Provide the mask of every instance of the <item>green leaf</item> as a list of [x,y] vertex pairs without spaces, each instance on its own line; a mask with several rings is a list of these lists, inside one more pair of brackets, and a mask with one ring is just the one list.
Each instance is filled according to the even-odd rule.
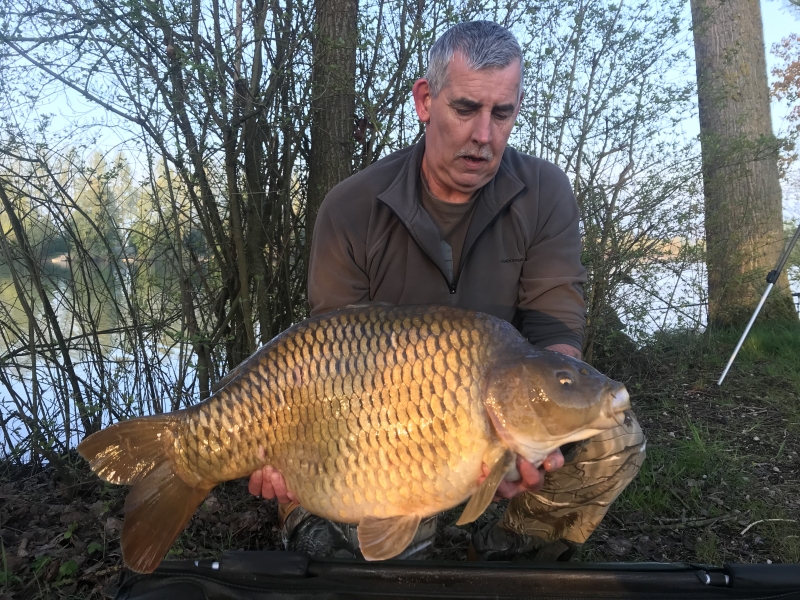
[[70,539],[77,528],[78,527],[77,523],[74,522],[69,525],[67,530],[63,535],[63,539],[66,540]]
[[71,577],[77,572],[78,568],[77,561],[70,559],[62,564],[59,569],[59,579]]
[[39,556],[32,561],[31,566],[32,571],[35,573],[39,571],[51,561],[50,557],[43,556]]
[[103,550],[103,545],[97,542],[90,542],[87,547],[87,552],[91,555],[92,553],[100,551],[101,553]]

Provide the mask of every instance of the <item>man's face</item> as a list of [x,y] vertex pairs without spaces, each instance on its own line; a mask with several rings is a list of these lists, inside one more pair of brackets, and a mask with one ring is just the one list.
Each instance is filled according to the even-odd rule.
[[413,93],[418,116],[426,125],[426,142],[423,168],[432,192],[443,200],[454,202],[465,202],[474,192],[492,179],[497,171],[512,128],[519,110],[520,65],[518,61],[502,69],[473,70],[468,67],[460,53],[456,53],[448,68],[448,82],[436,98],[431,96],[427,80],[421,79],[414,84]]

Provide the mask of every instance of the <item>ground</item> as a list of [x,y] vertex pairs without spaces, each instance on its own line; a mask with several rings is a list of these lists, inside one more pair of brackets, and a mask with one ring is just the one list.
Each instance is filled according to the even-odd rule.
[[[582,561],[686,561],[720,565],[726,562],[800,563],[800,333],[796,327],[771,326],[754,329],[722,387],[715,384],[740,332],[724,332],[716,335],[670,334],[644,348],[610,353],[595,363],[604,371],[625,382],[631,392],[634,409],[648,437],[647,460],[638,477],[614,504],[605,520],[576,557]],[[125,489],[100,482],[75,455],[60,470],[3,464],[0,476],[0,598],[101,598],[113,595],[121,563],[118,546]],[[245,481],[233,481],[216,488],[169,552],[172,557],[212,557],[227,549],[277,549],[280,545],[275,504],[248,496]],[[470,528],[454,526],[460,510],[455,508],[440,519],[437,541],[437,559],[465,560]],[[502,504],[491,505],[479,523],[502,513]]]

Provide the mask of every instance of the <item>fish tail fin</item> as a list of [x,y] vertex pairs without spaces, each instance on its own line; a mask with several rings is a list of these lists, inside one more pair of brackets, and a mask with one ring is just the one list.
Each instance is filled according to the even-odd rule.
[[167,459],[167,446],[171,444],[173,427],[177,421],[176,414],[172,414],[132,419],[114,424],[89,436],[78,445],[77,449],[81,456],[88,461],[93,471],[103,480],[116,484],[132,485],[142,480],[162,462]]
[[169,452],[173,438],[173,428],[177,420],[174,414],[135,419],[115,424],[86,438],[77,448],[97,475],[108,482],[133,486],[126,499],[121,545],[125,564],[135,571],[148,574],[154,570],[214,485],[198,481],[194,486],[187,483],[176,471],[174,462]]
[[213,486],[190,486],[175,474],[170,463],[166,461],[160,464],[138,483],[134,485],[125,502],[125,517],[122,533],[121,547],[125,564],[134,571],[142,573],[150,573],[157,567],[175,540],[184,529],[202,501],[206,498]]

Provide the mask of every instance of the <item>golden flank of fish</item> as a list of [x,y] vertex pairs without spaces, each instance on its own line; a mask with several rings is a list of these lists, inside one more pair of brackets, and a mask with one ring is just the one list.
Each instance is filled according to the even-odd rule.
[[[502,478],[514,478],[516,453],[537,464],[562,444],[587,438],[618,424],[629,405],[627,390],[579,360],[534,348],[507,322],[482,313],[449,307],[372,305],[342,309],[298,323],[269,342],[232,373],[226,385],[206,401],[182,411],[118,423],[88,437],[77,448],[104,481],[133,486],[126,500],[122,544],[124,561],[134,571],[152,572],[212,488],[223,481],[244,477],[268,464],[278,468],[304,507],[321,517],[357,525],[362,554],[371,561],[396,556],[410,543],[421,519],[470,500],[458,523],[467,523],[478,517],[491,501]],[[479,487],[483,462],[490,466],[490,474]]]

